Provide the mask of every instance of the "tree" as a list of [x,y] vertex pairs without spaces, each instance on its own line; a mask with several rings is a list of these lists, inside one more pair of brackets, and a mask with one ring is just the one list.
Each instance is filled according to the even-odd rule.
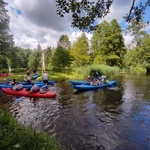
[[[112,47],[109,52],[110,52],[110,54],[108,57],[109,64],[113,66],[113,65],[117,65],[117,66],[121,67],[123,66],[123,62],[124,56],[126,52],[125,44],[124,43],[124,39],[122,34],[122,30],[116,19],[114,19],[110,22],[111,36],[110,36]],[[110,56],[110,59],[109,57]]]
[[69,39],[67,35],[62,35],[59,40],[57,44],[58,47],[62,47],[68,50],[69,50],[71,46],[71,41],[70,43]]
[[41,66],[42,63],[41,60],[42,51],[40,50],[34,50],[29,57],[29,59],[28,66],[38,68],[40,66]]
[[143,42],[143,38],[144,40],[148,35],[144,29],[145,29],[146,25],[141,19],[138,23],[134,20],[132,20],[130,25],[129,25],[127,29],[127,33],[129,33],[134,37],[132,41],[133,44],[134,42],[135,46],[142,46]]
[[144,42],[142,47],[140,47],[139,55],[140,53],[139,58],[141,62],[140,62],[143,66],[144,67],[145,67],[147,71],[146,74],[149,75],[150,75],[150,36],[148,36]]
[[46,68],[50,67],[51,63],[52,55],[52,48],[51,47],[47,47],[47,49],[45,51],[45,62]]
[[26,68],[28,64],[29,58],[30,54],[31,56],[32,51],[29,49],[23,49],[19,47],[13,47],[12,49],[9,57],[8,60],[9,63],[8,63],[10,67],[15,68]]
[[65,67],[69,67],[71,63],[71,59],[69,51],[62,47],[57,47],[52,57],[52,65],[54,70],[57,71],[61,71],[65,69]]
[[9,52],[10,52],[12,47],[13,47],[14,42],[13,41],[13,36],[9,34],[9,16],[7,14],[7,10],[5,9],[6,3],[2,0],[0,0],[0,58],[3,58],[1,59],[0,59],[1,67],[8,67],[7,64],[7,60],[6,62],[8,55],[9,57]]
[[90,60],[90,55],[88,54],[89,48],[88,41],[86,36],[84,32],[77,40],[73,45],[71,48],[70,53],[71,55],[74,59],[74,65],[78,67],[83,66],[87,64],[89,64]]
[[115,66],[116,65],[121,67],[123,64],[123,58],[126,51],[125,50],[124,39],[123,41],[122,31],[119,25],[116,20],[117,19],[113,19],[110,24],[108,22],[104,21],[100,24],[99,25],[95,31],[94,30],[93,36],[91,42],[91,47],[94,54],[94,63],[106,64],[111,66]]
[[150,75],[150,36],[148,37],[146,37],[142,45],[143,46],[137,46],[133,49],[132,50],[128,50],[124,60],[126,66],[130,66],[135,67],[139,66],[145,68],[146,70],[146,74],[149,75]]
[[[93,30],[98,26],[94,23],[95,21],[96,20],[105,17],[109,12],[110,14],[110,8],[113,3],[114,0],[91,0],[56,0],[57,12],[57,14],[61,17],[65,17],[63,16],[67,13],[71,13],[72,15],[72,27],[76,27],[80,29],[80,30],[84,30],[89,31],[89,30]],[[138,22],[144,17],[147,7],[149,7],[150,5],[150,0],[146,0],[146,2],[141,2],[137,5],[136,6],[135,0],[132,0],[132,4],[129,13],[125,14],[127,15],[123,17],[127,22],[131,22],[132,20],[136,20],[136,22]]]

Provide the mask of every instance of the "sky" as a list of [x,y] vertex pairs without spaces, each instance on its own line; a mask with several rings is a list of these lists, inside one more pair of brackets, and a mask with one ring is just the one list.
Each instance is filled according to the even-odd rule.
[[[37,48],[37,45],[40,44],[42,49],[44,49],[48,47],[56,47],[58,41],[62,34],[63,35],[67,35],[72,43],[83,33],[78,29],[76,28],[72,28],[71,25],[72,19],[70,14],[67,14],[64,18],[58,17],[60,16],[56,14],[56,5],[55,0],[4,0],[4,1],[9,4],[5,7],[8,11],[8,15],[10,16],[10,25],[9,23],[10,32],[13,36],[14,38],[15,46],[19,46],[23,48],[28,48],[33,49]],[[111,5],[110,13],[104,18],[99,20],[99,23],[105,20],[109,22],[113,19],[117,19],[118,23],[122,26],[120,27],[124,29],[126,28],[126,24],[123,18],[130,10],[131,5],[132,1],[130,0],[114,0],[114,2],[112,6]],[[131,42],[132,38],[128,35],[123,35],[125,40],[125,44],[127,45]],[[90,41],[92,34],[87,32],[87,36]],[[137,2],[140,0],[136,0]]]

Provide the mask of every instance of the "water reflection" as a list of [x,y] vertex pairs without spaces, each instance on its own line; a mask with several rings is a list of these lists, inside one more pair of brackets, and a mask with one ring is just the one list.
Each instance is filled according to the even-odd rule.
[[25,98],[21,101],[16,101],[15,97],[11,97],[12,100],[10,110],[18,120],[21,123],[26,126],[31,125],[39,131],[43,130],[49,134],[55,135],[64,146],[69,150],[74,149],[74,150],[93,149],[91,150],[99,149],[116,150],[128,149],[145,150],[150,149],[150,137],[149,132],[150,128],[149,123],[150,125],[150,92],[149,94],[150,83],[147,76],[145,82],[145,79],[135,78],[128,76],[118,77],[117,87],[106,89],[100,89],[92,91],[81,92],[77,92],[73,89],[68,81],[56,84],[55,87],[51,87],[53,91],[57,92],[57,97],[54,99],[35,99]]

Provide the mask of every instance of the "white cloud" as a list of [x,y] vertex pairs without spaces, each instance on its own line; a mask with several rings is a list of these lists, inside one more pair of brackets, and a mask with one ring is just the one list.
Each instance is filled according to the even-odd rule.
[[[71,28],[71,24],[72,20],[70,14],[63,18],[61,18],[57,15],[56,14],[56,7],[55,0],[43,0],[45,1],[37,0],[5,0],[8,4],[6,8],[9,10],[8,14],[10,17],[10,31],[14,36],[15,45],[18,46],[25,48],[29,48],[33,49],[36,48],[39,42],[42,48],[43,49],[47,47],[47,46],[56,47],[58,41],[61,35],[65,34],[69,37],[71,42],[73,42],[76,38],[76,37],[80,36],[82,32],[75,28]],[[108,16],[104,18],[105,20],[110,21],[115,18],[116,19],[120,22],[123,20],[123,16],[128,12],[129,12],[131,4],[131,0],[121,1],[123,0],[115,0],[111,8],[111,12]],[[91,35],[92,34],[87,34],[87,35],[90,40]],[[99,20],[102,21],[103,19]]]

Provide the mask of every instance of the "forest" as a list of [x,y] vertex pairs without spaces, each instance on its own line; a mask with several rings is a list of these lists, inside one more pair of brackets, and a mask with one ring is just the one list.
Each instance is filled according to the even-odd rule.
[[[146,70],[146,74],[149,75],[150,73],[150,35],[146,31],[146,23],[141,20],[143,19],[137,20],[132,20],[128,26],[127,31],[134,37],[131,45],[125,46],[123,35],[123,31],[120,26],[116,19],[113,19],[110,23],[106,21],[101,22],[103,23],[98,24],[96,28],[92,32],[92,37],[90,42],[86,36],[85,32],[84,30],[82,34],[75,42],[71,44],[69,37],[65,34],[61,36],[57,42],[57,48],[48,47],[44,49],[45,57],[45,62],[46,68],[54,71],[61,72],[69,68],[88,66],[95,64],[111,66],[113,67],[115,66],[121,69],[129,69],[139,67],[137,68],[142,68]],[[0,68],[1,72],[10,66],[14,70],[25,68],[29,66],[32,67],[41,68],[42,64],[41,55],[42,57],[42,50],[39,42],[36,49],[26,49],[19,47],[15,46],[13,39],[13,35],[9,34],[9,17],[7,14],[7,10],[5,9],[6,3],[1,0],[0,3],[1,10],[0,14],[1,18],[0,23]]]

